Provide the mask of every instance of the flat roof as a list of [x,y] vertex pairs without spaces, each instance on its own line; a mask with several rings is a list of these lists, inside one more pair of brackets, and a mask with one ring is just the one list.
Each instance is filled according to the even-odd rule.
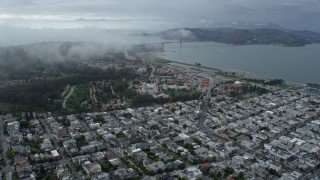
[[59,154],[57,150],[52,150],[51,153],[54,157],[59,156]]

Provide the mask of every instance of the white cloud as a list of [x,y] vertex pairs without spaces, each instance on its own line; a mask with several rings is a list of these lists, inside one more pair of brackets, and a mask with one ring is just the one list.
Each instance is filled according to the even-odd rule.
[[[245,22],[273,22],[286,27],[296,29],[308,29],[320,31],[320,1],[318,0],[218,0],[114,0],[0,0],[0,31],[3,26],[18,27],[26,29],[64,29],[69,28],[73,29],[84,28],[127,29],[136,29],[160,30],[178,27],[190,27],[211,25],[216,23]],[[81,21],[76,21],[76,19],[84,19]]]

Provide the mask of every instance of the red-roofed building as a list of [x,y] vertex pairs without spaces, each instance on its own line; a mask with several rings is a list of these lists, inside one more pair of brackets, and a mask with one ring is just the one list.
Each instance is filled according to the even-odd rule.
[[209,84],[210,80],[206,78],[202,79],[200,83],[198,88],[200,92],[205,92],[209,86]]
[[161,80],[159,77],[156,77],[153,79],[154,83],[159,84]]

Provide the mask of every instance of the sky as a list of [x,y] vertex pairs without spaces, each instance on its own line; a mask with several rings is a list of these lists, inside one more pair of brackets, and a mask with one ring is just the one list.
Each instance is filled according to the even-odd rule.
[[[233,23],[260,23],[262,22],[275,23],[286,28],[301,30],[306,29],[320,32],[320,0],[0,0],[0,46],[11,44],[44,40],[48,38],[47,40],[67,38],[71,40],[76,39],[80,36],[85,40],[95,38],[90,34],[97,33],[96,39],[100,39],[98,35],[105,33],[100,30],[117,31],[125,31],[129,30],[142,31],[156,31],[179,27],[207,27],[214,24]],[[112,35],[104,38],[110,38],[115,37]]]

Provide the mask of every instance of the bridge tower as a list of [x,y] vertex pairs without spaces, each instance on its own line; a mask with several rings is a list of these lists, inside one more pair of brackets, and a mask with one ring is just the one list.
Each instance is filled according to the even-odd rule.
[[183,40],[182,31],[181,33],[180,31],[179,36],[180,47],[182,47]]
[[233,44],[237,44],[239,40],[239,36],[237,32],[233,32],[231,35],[231,43]]

